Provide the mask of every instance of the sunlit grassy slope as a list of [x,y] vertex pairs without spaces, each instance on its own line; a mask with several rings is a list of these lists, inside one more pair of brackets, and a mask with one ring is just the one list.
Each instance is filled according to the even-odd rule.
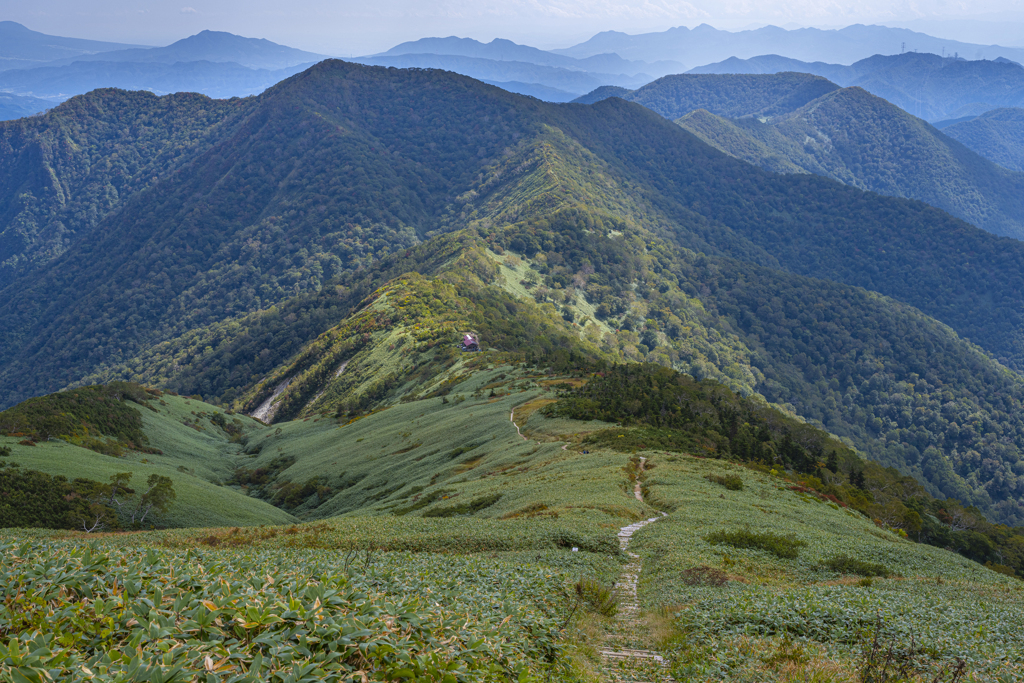
[[[1024,584],[947,551],[908,541],[860,514],[804,493],[783,477],[725,461],[660,450],[624,451],[595,447],[587,434],[621,425],[546,418],[539,409],[554,399],[561,381],[520,365],[490,364],[484,352],[477,372],[463,374],[446,395],[406,401],[355,419],[318,416],[267,426],[240,417],[245,431],[235,444],[203,415],[216,409],[198,401],[165,395],[145,417],[147,435],[163,456],[132,455],[129,462],[54,443],[17,447],[13,457],[25,466],[60,471],[74,457],[81,473],[95,478],[120,469],[174,471],[180,497],[192,509],[205,511],[191,523],[222,528],[177,529],[101,537],[95,550],[149,567],[149,577],[176,563],[199,577],[229,566],[231,581],[267,583],[266,573],[285,590],[294,576],[347,575],[352,585],[392,591],[436,616],[466,610],[483,616],[465,627],[488,641],[529,673],[523,680],[611,681],[597,651],[613,622],[584,605],[573,612],[572,584],[585,577],[610,586],[625,561],[614,535],[625,524],[668,513],[636,535],[629,549],[642,557],[639,597],[646,613],[634,628],[636,645],[663,653],[676,680],[860,681],[868,636],[881,626],[884,641],[906,649],[912,636],[920,649],[910,680],[932,680],[941,667],[963,658],[972,681],[1018,680],[1024,656]],[[272,486],[247,485],[265,495],[316,479],[320,486],[293,510],[307,522],[292,525],[288,514],[266,515],[267,505],[235,489],[207,483],[204,478],[239,477],[231,468],[268,471]],[[708,542],[709,533],[743,531],[772,533],[802,542],[794,559]],[[88,536],[72,532],[5,532],[10,540],[34,542],[31,552],[74,558]],[[884,566],[890,576],[867,579],[824,566],[838,556]],[[522,636],[536,645],[551,637],[561,643],[555,670],[542,652],[517,644]],[[236,666],[252,666],[254,651],[236,640]],[[738,475],[743,489],[731,491],[707,478]],[[264,514],[264,526],[241,528],[243,512]],[[279,638],[272,621],[260,628],[267,638]],[[21,566],[15,545],[5,549],[13,566]],[[150,578],[139,581],[139,595],[151,594]],[[259,665],[288,668],[283,659],[267,659]],[[493,632],[497,624],[519,624],[513,630]],[[634,483],[641,483],[644,502],[633,496]],[[464,680],[496,680],[477,672]],[[195,475],[177,472],[179,464],[195,470]],[[178,595],[193,595],[203,580]],[[154,636],[143,649],[159,647]],[[81,572],[101,572],[96,563]]]
[[[108,456],[58,440],[40,442],[34,446],[21,445],[18,437],[0,437],[0,444],[11,447],[10,461],[27,470],[36,470],[70,479],[82,478],[105,483],[116,472],[133,472],[131,484],[135,489],[143,488],[147,478],[153,474],[171,477],[177,497],[165,514],[157,513],[146,520],[158,526],[193,527],[232,525],[283,524],[294,520],[289,513],[223,485],[237,466],[242,446],[231,442],[229,435],[209,420],[210,416],[223,410],[195,400],[165,394],[160,398],[148,402],[155,411],[140,409],[145,431],[153,448],[163,453],[157,454],[126,451],[123,457]],[[244,433],[250,433],[262,427],[258,422],[242,416],[229,416],[240,421]]]
[[[714,672],[726,669],[739,681],[766,674],[766,663],[786,639],[793,639],[806,649],[802,670],[812,680],[859,680],[851,669],[867,633],[881,623],[886,636],[906,645],[912,636],[939,662],[965,657],[975,680],[1019,680],[1024,652],[1024,583],[988,570],[953,553],[902,539],[860,515],[795,490],[780,478],[715,461],[659,452],[647,454],[653,467],[645,479],[650,498],[661,502],[671,513],[665,519],[639,533],[631,549],[643,555],[644,567],[639,594],[646,607],[674,617],[675,633],[664,646],[674,654],[679,680],[714,678]],[[790,536],[806,543],[794,560],[781,559],[765,551],[710,544],[704,539],[713,531],[744,529]],[[826,570],[822,565],[839,555],[886,567],[893,576],[867,579]],[[705,477],[737,473],[745,484],[741,491],[729,491]],[[719,587],[710,584],[694,568],[716,571],[729,580]]]

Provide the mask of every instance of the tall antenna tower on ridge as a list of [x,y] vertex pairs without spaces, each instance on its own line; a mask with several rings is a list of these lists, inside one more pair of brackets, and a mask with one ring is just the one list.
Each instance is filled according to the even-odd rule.
[[902,55],[905,51],[906,46],[905,42],[902,42],[901,45],[901,53]]

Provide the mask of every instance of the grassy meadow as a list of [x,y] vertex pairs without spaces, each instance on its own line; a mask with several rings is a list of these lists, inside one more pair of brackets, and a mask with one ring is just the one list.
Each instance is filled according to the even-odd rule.
[[[612,587],[627,560],[615,535],[625,524],[669,513],[636,534],[629,548],[643,560],[637,593],[643,610],[633,644],[663,654],[666,674],[680,681],[1014,681],[1024,679],[1024,584],[945,550],[915,543],[859,514],[813,495],[783,476],[725,461],[660,450],[629,452],[594,446],[586,435],[615,425],[545,417],[539,409],[554,400],[560,381],[499,364],[466,376],[444,396],[401,402],[359,417],[317,416],[268,426],[238,415],[230,433],[210,419],[220,410],[199,401],[165,394],[142,414],[149,442],[163,454],[130,453],[119,459],[53,440],[29,447],[7,438],[18,466],[102,481],[117,470],[172,475],[178,498],[159,523],[163,530],[92,534],[65,531],[9,530],[0,533],[3,594],[14,597],[0,615],[0,675],[10,680],[197,681],[629,681],[603,661],[599,651],[616,627],[615,614],[591,594]],[[291,492],[301,498],[288,512],[263,501]],[[893,670],[878,678],[880,660]],[[639,482],[645,501],[632,495]]]

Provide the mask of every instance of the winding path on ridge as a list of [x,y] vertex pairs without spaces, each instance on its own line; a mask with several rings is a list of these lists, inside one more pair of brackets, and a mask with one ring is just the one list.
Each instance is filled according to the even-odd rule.
[[[662,511],[660,515],[622,527],[618,534],[620,547],[630,558],[630,562],[625,566],[615,587],[615,592],[619,605],[611,632],[606,636],[610,646],[598,649],[605,666],[606,679],[611,682],[637,682],[660,683],[673,681],[665,669],[667,663],[661,655],[644,647],[651,638],[645,625],[640,619],[640,608],[637,592],[638,579],[642,569],[641,557],[627,549],[634,533],[668,515]],[[634,498],[643,502],[642,485],[637,481],[634,487]],[[643,474],[646,458],[640,457],[638,471]]]
[[[621,548],[631,560],[625,566],[615,587],[618,608],[611,631],[605,636],[609,643],[608,647],[599,648],[605,674],[604,678],[610,683],[671,683],[675,680],[666,672],[667,662],[659,653],[645,648],[651,638],[646,625],[640,619],[640,607],[637,592],[637,586],[642,567],[641,556],[629,551],[628,547],[633,534],[644,527],[665,517],[667,513],[661,511],[660,515],[622,527],[617,534]],[[638,479],[634,485],[633,494],[638,501],[644,502],[643,492],[639,477],[644,473],[646,458],[640,456],[638,466]],[[510,421],[524,440],[528,440],[515,421],[515,410],[527,404],[511,408]],[[561,448],[566,450],[568,443]]]

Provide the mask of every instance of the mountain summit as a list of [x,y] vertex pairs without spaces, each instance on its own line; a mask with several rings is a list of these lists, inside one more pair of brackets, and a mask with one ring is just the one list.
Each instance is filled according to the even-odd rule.
[[[76,61],[88,61],[174,64],[178,62],[230,62],[252,69],[276,70],[319,61],[327,56],[300,50],[275,43],[265,39],[249,38],[225,32],[205,30],[197,34],[183,39],[164,47],[108,51],[79,57]],[[73,60],[63,60],[60,64],[68,64]]]

